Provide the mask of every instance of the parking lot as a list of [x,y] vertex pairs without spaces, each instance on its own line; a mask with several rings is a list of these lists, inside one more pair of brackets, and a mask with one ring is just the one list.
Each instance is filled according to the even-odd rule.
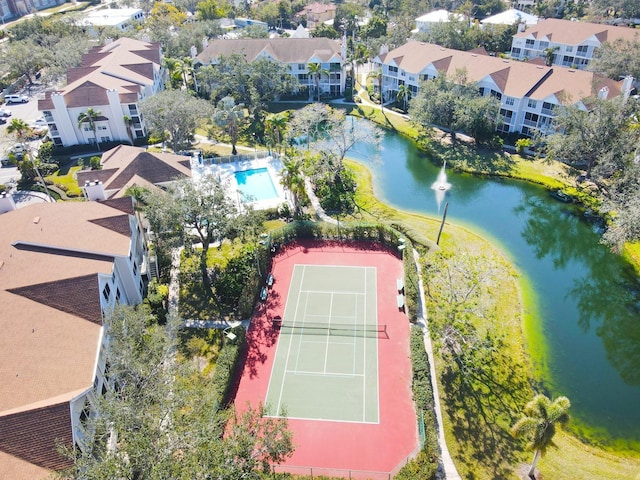
[[[8,151],[16,142],[15,136],[6,133],[8,126],[13,118],[18,118],[26,122],[29,126],[33,126],[35,120],[41,116],[38,110],[38,99],[45,97],[37,87],[32,90],[32,95],[29,95],[29,103],[13,103],[1,105],[1,108],[10,111],[12,115],[5,118],[7,123],[0,126],[0,157],[5,157]],[[19,179],[19,173],[16,167],[2,167],[0,170],[0,184],[7,184]],[[31,142],[31,148],[37,149],[40,141]],[[26,90],[18,93],[23,95],[27,95]]]

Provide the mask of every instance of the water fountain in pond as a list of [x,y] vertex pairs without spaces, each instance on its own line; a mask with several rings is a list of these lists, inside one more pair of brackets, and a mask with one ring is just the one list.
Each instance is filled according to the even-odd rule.
[[451,184],[447,182],[446,167],[446,161],[445,161],[437,177],[435,182],[431,185],[431,189],[435,191],[436,200],[438,208],[438,213],[440,210],[441,204],[444,199],[447,190],[451,188]]

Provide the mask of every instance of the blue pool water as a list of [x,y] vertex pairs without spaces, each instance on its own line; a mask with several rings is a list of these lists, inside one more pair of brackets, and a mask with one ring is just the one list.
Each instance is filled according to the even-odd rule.
[[273,199],[277,198],[278,196],[270,175],[266,168],[260,168],[243,171],[235,172],[235,177],[240,191],[244,199],[248,201],[257,201]]

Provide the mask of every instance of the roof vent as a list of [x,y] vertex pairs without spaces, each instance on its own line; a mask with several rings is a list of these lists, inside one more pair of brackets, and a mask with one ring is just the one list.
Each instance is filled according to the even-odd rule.
[[35,216],[37,217],[34,217],[33,222],[35,224],[39,224],[41,218],[39,216]]

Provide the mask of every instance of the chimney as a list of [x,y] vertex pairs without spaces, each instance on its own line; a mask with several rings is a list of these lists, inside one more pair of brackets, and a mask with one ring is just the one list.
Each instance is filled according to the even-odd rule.
[[526,28],[526,24],[525,22],[521,22],[518,24],[517,31],[519,33],[524,32]]
[[204,37],[202,41],[203,51],[208,45],[208,38],[206,37]]
[[598,99],[606,100],[608,96],[609,92],[609,88],[607,86],[603,86],[598,92]]
[[86,197],[88,201],[104,200],[108,199],[106,193],[103,183],[97,180],[91,181],[87,180],[83,188]]
[[389,46],[386,44],[384,44],[380,46],[380,55],[381,55],[385,54],[389,52]]
[[622,86],[621,88],[623,96],[625,102],[628,98],[633,88],[634,78],[634,77],[630,75],[626,75],[628,76],[625,76],[622,82]]
[[190,48],[190,54],[192,58],[195,58],[197,55],[197,50],[195,46],[193,44]]
[[5,192],[0,193],[0,214],[15,210],[16,206],[11,194],[5,191]]

